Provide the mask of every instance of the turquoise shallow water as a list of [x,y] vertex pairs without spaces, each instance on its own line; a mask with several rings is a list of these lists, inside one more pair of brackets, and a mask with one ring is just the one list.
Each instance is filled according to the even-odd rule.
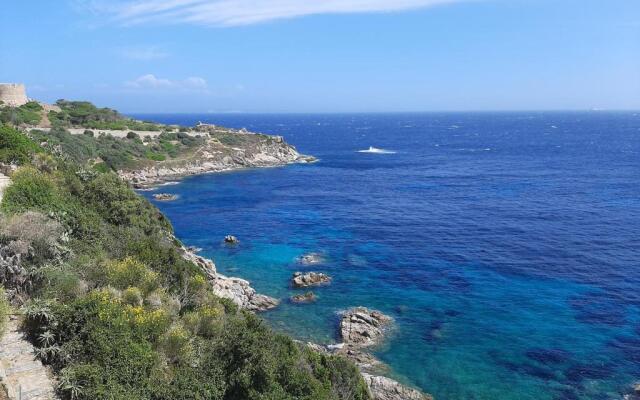
[[[275,328],[300,338],[326,343],[336,342],[337,312],[357,304],[376,308],[396,318],[396,326],[386,343],[375,351],[397,378],[434,394],[437,399],[620,399],[640,376],[640,247],[640,116],[632,113],[484,113],[478,114],[304,115],[165,115],[143,116],[161,122],[191,124],[200,120],[282,135],[302,151],[320,157],[318,164],[189,177],[177,184],[157,190],[181,195],[176,202],[156,203],[174,223],[177,234],[185,243],[203,248],[203,254],[212,257],[222,272],[248,279],[261,292],[284,299],[298,292],[288,285],[295,270],[319,270],[334,277],[332,285],[315,290],[320,299],[312,305],[294,305],[285,300],[277,310],[263,314]],[[320,252],[327,258],[323,264],[309,268],[296,264],[295,258],[307,252]],[[238,236],[242,243],[233,249],[220,243],[226,233]],[[393,150],[394,154],[357,153],[371,146]]]

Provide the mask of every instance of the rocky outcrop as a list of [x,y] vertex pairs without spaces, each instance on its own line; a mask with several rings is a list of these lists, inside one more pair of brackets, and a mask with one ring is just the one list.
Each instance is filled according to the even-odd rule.
[[19,329],[19,322],[15,317],[11,317],[7,324],[6,332],[0,339],[0,382],[6,389],[8,400],[49,400],[58,399],[55,395],[55,383],[49,370],[36,358],[34,347],[23,336]]
[[311,272],[306,273],[298,272],[294,272],[292,279],[292,283],[294,287],[304,287],[317,286],[330,283],[332,278],[327,275],[323,273]]
[[424,394],[414,389],[405,386],[396,381],[386,377],[372,375],[365,373],[361,373],[369,389],[374,400],[433,400],[432,396]]
[[290,299],[293,303],[311,303],[316,301],[317,300],[317,296],[312,292],[307,292],[305,293],[292,296]]
[[632,384],[628,391],[628,393],[624,394],[622,398],[624,400],[640,400],[640,381]]
[[231,277],[227,277],[218,273],[211,281],[213,292],[218,296],[232,300],[237,305],[242,308],[255,312],[268,310],[277,306],[279,301],[266,295],[258,294],[250,285],[248,281],[239,278]]
[[213,293],[220,297],[229,299],[241,308],[256,312],[263,311],[274,308],[279,304],[278,300],[268,296],[257,293],[248,281],[238,278],[225,276],[217,272],[215,265],[212,260],[200,256],[190,251],[183,247],[183,258],[196,264],[206,275],[211,285]]
[[385,315],[378,311],[372,310],[362,307],[356,307],[345,312],[342,317],[340,324],[340,331],[343,341],[348,345],[356,347],[363,347],[375,345],[383,338],[385,330],[392,321],[391,317]]
[[178,197],[177,195],[168,193],[159,193],[153,195],[154,199],[160,201],[172,201],[177,199]]
[[271,167],[295,163],[306,163],[316,161],[313,157],[302,155],[292,146],[286,143],[282,137],[248,133],[232,130],[225,130],[220,132],[211,133],[205,143],[192,154],[186,158],[156,162],[151,166],[143,169],[132,171],[119,171],[120,176],[131,183],[136,187],[143,187],[184,176],[246,168]]

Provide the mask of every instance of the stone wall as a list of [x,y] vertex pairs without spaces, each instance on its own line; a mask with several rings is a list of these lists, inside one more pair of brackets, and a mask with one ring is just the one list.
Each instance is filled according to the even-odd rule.
[[24,84],[4,83],[0,83],[0,101],[4,102],[4,104],[16,107],[24,104],[28,102],[28,99],[26,95],[26,90]]

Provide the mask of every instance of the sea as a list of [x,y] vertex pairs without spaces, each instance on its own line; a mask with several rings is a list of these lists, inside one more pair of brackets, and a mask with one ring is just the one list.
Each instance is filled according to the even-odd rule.
[[[184,114],[138,115],[134,117],[165,123],[192,125],[199,121],[282,136],[301,152],[318,157],[318,163],[193,176],[149,192],[141,192],[169,217],[179,238],[187,245],[202,248],[201,254],[214,259],[220,272],[247,279],[260,292],[283,300],[277,309],[261,314],[275,329],[301,340],[327,344],[339,342],[337,331],[340,312],[357,305],[377,309],[395,319],[386,341],[373,352],[389,367],[387,375],[434,395],[437,400],[591,400],[622,399],[640,379],[640,112],[584,112],[422,113],[364,114]],[[305,290],[291,288],[290,279],[294,271],[320,271],[334,277],[330,285],[313,290],[319,298],[312,304],[293,304],[286,299]],[[320,253],[324,262],[311,266],[299,265],[297,258],[308,253]],[[175,202],[155,202],[151,196],[159,191],[179,194]],[[237,246],[224,246],[223,239],[228,233],[240,238]]]

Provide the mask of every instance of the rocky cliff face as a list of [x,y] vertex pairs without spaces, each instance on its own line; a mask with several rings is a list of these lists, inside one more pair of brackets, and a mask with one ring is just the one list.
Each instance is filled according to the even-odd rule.
[[189,155],[177,159],[159,162],[145,168],[132,171],[118,171],[121,176],[136,186],[141,187],[155,184],[164,181],[178,178],[183,176],[247,168],[279,166],[294,163],[306,163],[316,161],[313,157],[302,155],[292,146],[286,143],[282,137],[225,130],[207,133],[208,137],[205,143]]

